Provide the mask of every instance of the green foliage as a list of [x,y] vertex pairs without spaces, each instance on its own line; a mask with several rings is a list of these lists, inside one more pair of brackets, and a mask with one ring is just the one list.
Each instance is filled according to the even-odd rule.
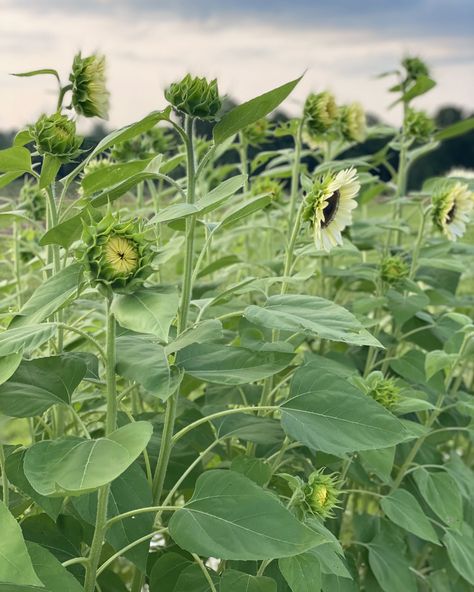
[[[96,592],[226,592],[466,592],[474,586],[472,521],[474,477],[472,451],[473,385],[472,212],[474,208],[472,180],[462,171],[449,178],[425,179],[422,192],[407,192],[409,169],[442,141],[471,130],[473,122],[437,121],[440,132],[410,104],[434,85],[426,65],[417,58],[406,58],[392,89],[405,112],[399,129],[367,126],[361,105],[337,106],[330,94],[316,90],[293,122],[276,128],[266,117],[288,97],[299,78],[231,109],[214,124],[220,104],[216,82],[187,77],[167,90],[167,99],[185,116],[185,125],[166,108],[107,135],[64,178],[62,166],[78,155],[80,142],[62,104],[69,92],[78,114],[106,113],[102,58],[77,56],[69,86],[49,67],[22,76],[53,75],[60,82],[55,114],[12,137],[12,146],[0,152],[0,188],[27,172],[25,188],[0,202],[0,495],[0,592]],[[347,150],[368,136],[356,159]],[[192,117],[209,119],[195,126]]]

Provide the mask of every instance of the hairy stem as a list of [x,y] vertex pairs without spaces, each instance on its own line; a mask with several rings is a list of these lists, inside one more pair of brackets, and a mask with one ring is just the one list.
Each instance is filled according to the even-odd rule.
[[[111,297],[107,297],[106,318],[107,323],[106,340],[106,353],[107,357],[106,370],[106,378],[107,388],[106,392],[107,400],[107,405],[105,423],[105,436],[116,430],[117,416],[117,396],[116,387],[115,364],[116,355],[115,350],[115,318],[110,309],[111,305]],[[96,584],[97,572],[103,545],[107,526],[107,511],[110,488],[110,483],[99,489],[98,496],[95,529],[86,570],[86,575],[84,585],[85,592],[94,592]]]

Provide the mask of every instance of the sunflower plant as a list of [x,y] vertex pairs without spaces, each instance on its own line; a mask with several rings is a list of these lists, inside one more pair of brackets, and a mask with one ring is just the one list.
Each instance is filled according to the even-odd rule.
[[[0,589],[5,591],[138,592],[380,592],[468,592],[474,586],[472,500],[473,467],[472,438],[474,324],[472,320],[472,179],[460,170],[448,177],[426,179],[420,190],[409,191],[412,166],[442,141],[472,127],[472,120],[439,131],[415,101],[435,85],[422,59],[405,57],[390,90],[403,110],[399,127],[369,125],[361,104],[341,105],[328,89],[314,89],[295,118],[277,122],[271,117],[298,84],[298,78],[229,109],[220,95],[217,81],[189,75],[179,81],[163,81],[162,108],[109,134],[91,148],[76,134],[76,117],[107,116],[109,102],[103,57],[76,55],[66,85],[54,68],[24,74],[55,76],[59,95],[49,113],[19,132],[12,146],[0,152],[0,180],[11,196],[1,200],[0,421]],[[366,138],[381,142],[375,153],[367,152]]]

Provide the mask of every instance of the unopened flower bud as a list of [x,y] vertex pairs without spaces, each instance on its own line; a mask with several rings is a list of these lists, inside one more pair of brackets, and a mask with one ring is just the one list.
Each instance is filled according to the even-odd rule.
[[360,143],[364,141],[367,133],[366,126],[366,118],[364,110],[360,104],[356,102],[344,106],[340,108],[340,116],[341,132],[343,136],[347,141]]
[[218,91],[217,80],[213,80],[209,82],[206,78],[192,77],[188,74],[179,82],[172,83],[169,88],[165,90],[165,96],[169,103],[178,110],[192,117],[203,119],[214,119],[221,107],[221,102]]
[[86,117],[99,117],[103,119],[108,119],[109,103],[109,93],[106,86],[106,77],[105,73],[106,65],[105,56],[93,55],[83,58],[79,52],[74,58],[70,79],[72,86],[72,104],[77,113]]
[[326,134],[336,121],[338,112],[337,106],[333,95],[329,91],[318,93],[311,93],[306,100],[304,108],[304,115],[306,126],[310,136],[318,136]]
[[311,511],[315,514],[324,518],[329,517],[333,515],[333,511],[337,506],[339,493],[338,482],[338,478],[336,474],[325,474],[321,469],[312,473],[305,488],[305,499]]
[[35,125],[29,127],[30,133],[35,143],[35,147],[40,155],[50,155],[55,157],[63,163],[71,161],[79,155],[83,138],[76,135],[76,123],[60,113],[56,113],[50,116],[42,115]]

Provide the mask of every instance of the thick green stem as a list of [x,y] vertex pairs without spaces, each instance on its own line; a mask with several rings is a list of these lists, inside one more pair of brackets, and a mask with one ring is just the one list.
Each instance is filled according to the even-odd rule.
[[[153,481],[153,502],[156,506],[161,498],[162,493],[172,447],[172,441],[179,395],[179,388],[167,401],[163,430],[159,455]],[[194,239],[196,220],[196,216],[191,216],[186,219],[186,243],[182,290],[179,313],[178,336],[186,329],[192,290],[193,263],[194,257]],[[195,200],[195,161],[193,135],[193,118],[187,117],[185,122],[186,132],[187,176],[187,191],[186,202],[192,204]]]
[[249,170],[248,163],[248,152],[247,154],[248,148],[247,144],[241,132],[239,135],[239,146],[240,164],[241,172],[244,176],[243,188],[243,192],[246,193],[249,191],[249,185],[248,174]]
[[[106,392],[107,404],[105,423],[105,436],[116,430],[117,418],[117,400],[115,366],[116,361],[115,344],[115,318],[110,309],[111,305],[111,296],[107,297],[106,312],[106,320],[107,324],[106,341],[106,353],[107,357],[106,370],[106,380],[107,388]],[[95,528],[90,550],[86,572],[84,587],[85,592],[94,592],[96,584],[97,571],[104,541],[107,524],[107,512],[110,484],[99,489]]]
[[[408,170],[407,153],[406,137],[405,133],[408,104],[404,101],[403,104],[403,123],[398,171],[397,180],[397,188],[394,215],[395,221],[397,224],[401,224],[402,212],[402,199],[406,194]],[[396,244],[400,246],[402,236],[401,232],[397,227],[395,235],[396,239]]]
[[20,242],[21,238],[18,229],[18,222],[14,222],[13,233],[13,243],[14,265],[16,285],[16,290],[18,311],[22,306],[22,290],[21,267],[20,246]]
[[418,260],[422,244],[424,238],[424,234],[426,223],[427,218],[428,210],[421,210],[421,218],[418,232],[417,237],[413,251],[412,259],[411,264],[409,275],[409,279],[412,280],[414,279],[418,266]]
[[295,144],[294,159],[293,163],[291,180],[290,199],[289,227],[293,228],[295,213],[296,215],[296,207],[299,185],[300,163],[301,157],[303,128],[304,120],[300,119],[297,131],[294,138]]
[[5,461],[4,450],[3,445],[0,444],[0,468],[2,476],[2,482],[3,502],[8,509],[9,506],[9,483],[5,468]]

